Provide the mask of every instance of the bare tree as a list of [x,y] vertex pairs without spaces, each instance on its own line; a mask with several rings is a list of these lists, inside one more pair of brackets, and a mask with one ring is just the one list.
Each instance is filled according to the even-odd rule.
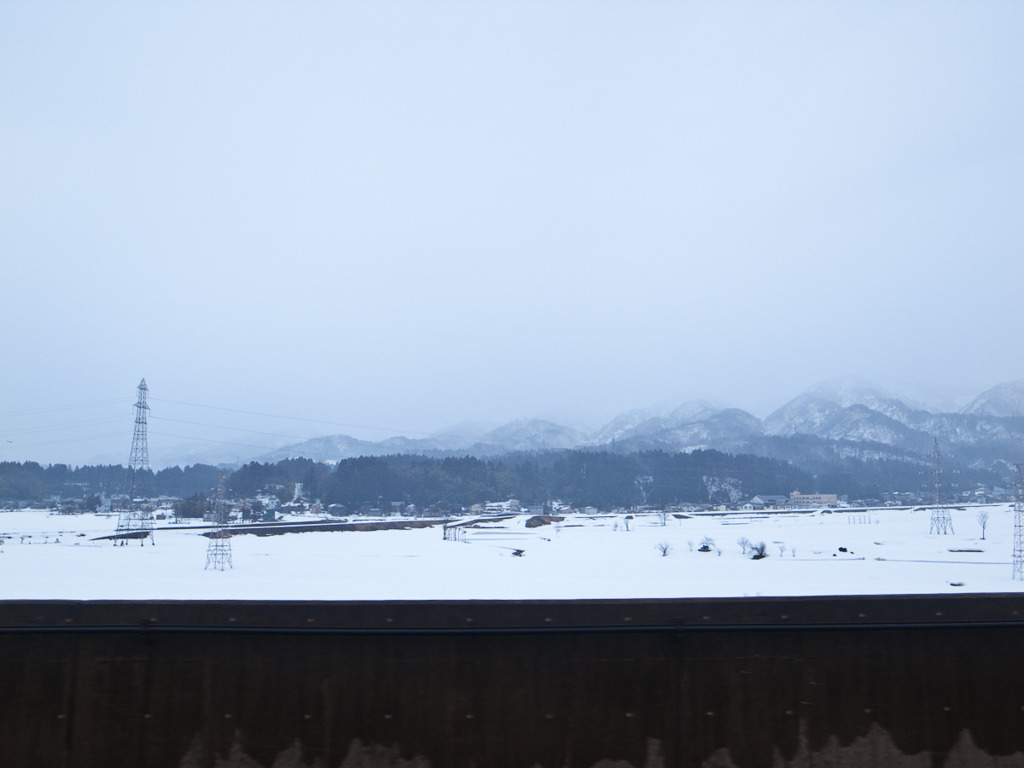
[[736,543],[741,546],[742,554],[745,555],[748,548],[751,544],[750,540],[745,536],[741,536]]
[[782,557],[786,549],[786,547],[785,543],[780,542],[779,545],[779,551],[780,557]]
[[670,542],[660,542],[656,545],[656,549],[660,552],[663,557],[667,557],[672,548]]
[[751,544],[752,553],[752,559],[758,560],[767,557],[767,547],[766,542],[762,541],[755,544]]
[[982,533],[981,537],[983,541],[985,538],[985,532],[989,518],[989,513],[986,509],[978,512],[976,519],[981,528]]

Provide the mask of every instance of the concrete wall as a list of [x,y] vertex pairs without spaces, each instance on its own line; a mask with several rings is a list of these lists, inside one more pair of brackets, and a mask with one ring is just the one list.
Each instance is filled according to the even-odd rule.
[[120,603],[0,602],[0,764],[7,766],[70,766],[322,768],[504,768],[658,768],[662,766],[880,765],[987,765],[1024,765],[1024,600],[1019,595],[953,597],[835,598],[649,601],[374,603]]

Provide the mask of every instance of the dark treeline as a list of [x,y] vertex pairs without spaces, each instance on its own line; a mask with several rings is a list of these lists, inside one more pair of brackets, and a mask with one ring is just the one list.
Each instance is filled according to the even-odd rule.
[[275,464],[254,462],[245,465],[228,476],[227,486],[236,497],[251,497],[263,490],[280,486],[290,486],[296,483],[303,483],[304,495],[310,498],[316,498],[319,479],[329,474],[332,470],[330,465],[318,463],[311,459],[295,458],[280,461]]
[[[78,498],[96,494],[110,495],[121,493],[125,486],[126,468],[118,465],[84,466],[74,468],[64,464],[43,466],[34,462],[0,462],[0,500],[42,500],[55,497]],[[138,472],[135,479],[135,494],[145,496],[164,495],[182,497],[215,489],[222,471],[212,466],[196,464],[183,469],[176,466],[153,472],[149,470]]]
[[324,502],[342,504],[352,509],[387,501],[399,501],[444,509],[465,507],[475,503],[516,498],[523,504],[541,504],[554,498],[576,506],[615,507],[646,503],[659,506],[677,503],[724,503],[759,493],[780,495],[799,487],[810,487],[813,478],[782,462],[750,456],[730,456],[713,450],[674,454],[656,451],[624,455],[620,454],[571,450],[533,454],[513,454],[495,459],[484,460],[470,457],[437,459],[418,456],[366,457],[341,461],[334,472],[318,478],[317,493]]
[[[227,486],[234,497],[252,497],[262,490],[301,485],[304,498],[318,498],[327,504],[342,504],[353,511],[395,501],[455,510],[475,503],[516,498],[525,504],[541,504],[555,498],[578,506],[627,506],[644,502],[658,505],[687,502],[727,502],[758,493],[787,493],[795,488],[810,488],[811,478],[783,462],[749,456],[730,456],[713,450],[674,455],[658,451],[624,455],[603,452],[561,451],[535,454],[512,454],[496,459],[444,458],[402,455],[345,459],[334,467],[307,459],[291,459],[273,463],[252,462],[227,475]],[[0,500],[40,500],[54,497],[71,498],[122,492],[126,468],[119,466],[78,467],[0,462]],[[136,495],[189,497],[214,493],[222,470],[208,465],[140,472],[135,479]]]
[[[436,458],[408,455],[346,459],[333,466],[308,459],[290,459],[274,463],[252,462],[227,475],[227,487],[233,496],[250,498],[262,491],[274,491],[282,501],[289,500],[296,484],[301,484],[304,499],[342,505],[354,512],[394,501],[451,511],[480,502],[519,499],[522,504],[537,505],[556,499],[575,506],[623,507],[644,503],[659,506],[678,503],[730,503],[764,494],[783,495],[791,491],[835,493],[856,500],[879,500],[886,492],[907,491],[930,495],[932,468],[925,462],[863,460],[855,458],[812,461],[799,468],[784,460],[700,450],[689,453],[644,452],[623,454],[600,451],[567,450],[536,453],[517,453],[495,458]],[[120,493],[124,486],[124,466],[78,466],[1,462],[0,467],[0,500],[42,500],[55,497],[72,498]],[[214,494],[222,470],[206,464],[138,473],[135,484],[136,495],[190,497]],[[992,472],[964,469],[950,472],[948,491],[951,495],[983,484],[999,485],[999,478]]]
[[[897,491],[913,492],[930,499],[933,486],[933,468],[926,462],[848,458],[816,462],[798,468],[788,461],[747,455],[731,455],[712,450],[677,453],[651,451],[627,454],[569,450],[531,454],[513,454],[486,460],[468,457],[438,459],[419,456],[366,457],[341,461],[333,472],[305,471],[304,495],[316,495],[327,503],[340,503],[351,509],[388,501],[403,501],[421,506],[435,505],[443,509],[514,498],[531,505],[555,499],[577,506],[614,507],[645,503],[658,506],[680,503],[729,503],[759,495],[787,495],[795,489],[805,493],[834,493],[855,500],[881,500],[885,494]],[[946,486],[947,500],[978,485],[999,486],[999,475],[986,470],[951,467]]]

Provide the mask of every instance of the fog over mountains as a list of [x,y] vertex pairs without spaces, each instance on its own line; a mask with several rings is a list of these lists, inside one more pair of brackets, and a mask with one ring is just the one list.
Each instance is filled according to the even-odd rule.
[[650,450],[684,452],[700,449],[714,449],[730,453],[745,453],[787,460],[806,467],[846,459],[930,462],[936,439],[941,452],[954,464],[1006,472],[1013,463],[1024,461],[1024,380],[999,385],[984,392],[958,411],[946,412],[910,398],[894,396],[867,382],[847,379],[815,386],[781,406],[762,420],[743,410],[697,400],[666,407],[626,411],[591,433],[539,419],[520,419],[491,430],[465,425],[425,438],[396,437],[377,442],[360,440],[344,435],[326,436],[283,447],[259,457],[262,462],[300,456],[328,462],[357,456],[413,453],[434,456],[456,455],[493,456],[512,452],[563,449],[596,449],[623,452]]

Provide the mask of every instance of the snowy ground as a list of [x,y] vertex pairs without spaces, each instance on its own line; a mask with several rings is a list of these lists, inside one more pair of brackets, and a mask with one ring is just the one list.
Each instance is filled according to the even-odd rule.
[[[239,534],[231,538],[232,570],[205,570],[208,539],[184,526],[157,530],[154,544],[118,546],[92,538],[113,533],[117,517],[90,515],[65,516],[39,511],[0,512],[0,599],[262,599],[311,600],[640,598],[997,592],[1024,592],[1024,582],[1012,580],[1013,508],[1005,504],[951,510],[955,534],[929,534],[930,511],[885,509],[829,512],[704,514],[662,525],[657,515],[641,515],[627,522],[623,516],[567,517],[565,522],[529,529],[524,515],[467,530],[463,541],[443,541],[441,526],[415,530],[363,532],[318,532],[262,537]],[[767,558],[755,561],[735,542],[742,537],[767,543]],[[984,541],[977,518],[981,510],[990,513]],[[697,551],[705,536],[715,539],[710,553]],[[662,542],[671,546],[667,557],[658,552]]]

